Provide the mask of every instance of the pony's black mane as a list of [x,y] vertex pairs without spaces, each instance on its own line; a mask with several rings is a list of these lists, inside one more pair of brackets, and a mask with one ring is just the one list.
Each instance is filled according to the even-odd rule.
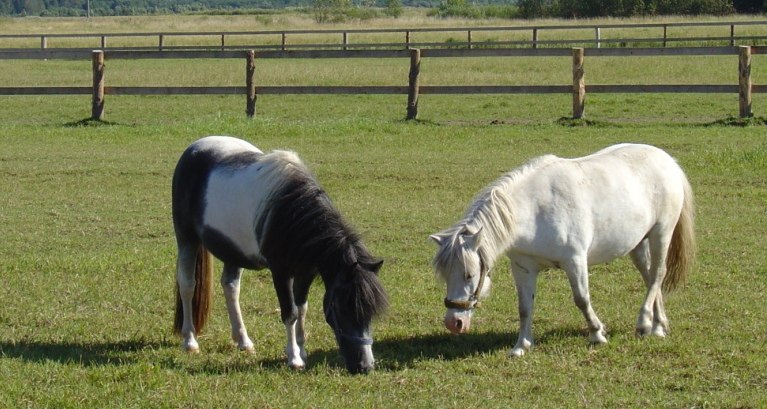
[[273,193],[268,206],[268,211],[257,221],[256,232],[261,244],[261,251],[273,272],[298,276],[320,274],[327,288],[333,288],[336,299],[343,309],[351,313],[358,322],[368,321],[386,308],[388,303],[386,295],[375,273],[374,269],[380,262],[372,256],[363,244],[359,236],[344,220],[323,189],[307,170],[293,168],[283,184]]

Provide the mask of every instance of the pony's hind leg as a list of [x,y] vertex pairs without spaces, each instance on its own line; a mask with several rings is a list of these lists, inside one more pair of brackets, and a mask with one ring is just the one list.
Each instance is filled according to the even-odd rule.
[[248,336],[246,328],[243,321],[239,300],[240,288],[241,268],[229,264],[225,264],[223,270],[221,281],[231,326],[231,333],[233,341],[236,343],[238,348],[243,351],[253,352],[254,348],[253,342]]
[[588,268],[585,259],[574,258],[566,263],[563,268],[567,274],[571,287],[575,304],[581,311],[588,325],[590,343],[595,344],[603,344],[607,342],[605,328],[593,310],[590,299],[588,276]]
[[[668,321],[665,311],[662,291],[658,291],[653,304],[652,319],[652,329],[646,328],[638,329],[636,334],[641,335],[647,334],[650,330],[653,335],[664,337],[669,330]],[[651,284],[650,269],[650,259],[649,242],[645,238],[630,254],[632,261],[641,274],[647,289],[649,289]]]
[[[668,324],[663,305],[662,292],[661,288],[666,272],[666,258],[671,236],[670,232],[666,234],[662,232],[652,232],[648,235],[649,267],[646,280],[647,286],[647,294],[638,316],[636,328],[636,332],[638,336],[642,336],[650,334],[664,336],[668,328]],[[655,229],[661,230],[659,226]]]
[[178,249],[176,276],[178,291],[178,295],[181,306],[181,311],[177,311],[177,319],[176,330],[179,331],[179,318],[181,318],[180,333],[182,337],[182,347],[187,351],[193,353],[199,352],[199,346],[195,336],[195,329],[193,323],[193,300],[195,289],[195,267],[197,252],[197,246],[179,244]]

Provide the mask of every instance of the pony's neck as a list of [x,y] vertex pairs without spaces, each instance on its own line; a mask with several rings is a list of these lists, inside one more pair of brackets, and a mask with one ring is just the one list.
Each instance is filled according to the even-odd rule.
[[487,267],[491,268],[499,256],[506,252],[513,242],[515,231],[515,222],[513,194],[513,181],[509,175],[505,175],[481,193],[467,213],[463,223],[472,226],[477,230],[481,230],[478,251]]

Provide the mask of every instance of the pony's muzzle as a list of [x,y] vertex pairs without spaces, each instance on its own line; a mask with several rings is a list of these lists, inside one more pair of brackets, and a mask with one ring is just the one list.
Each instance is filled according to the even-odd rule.
[[347,370],[352,374],[367,374],[373,370],[375,366],[375,360],[373,356],[371,345],[366,345],[362,347],[361,354],[355,357],[345,356]]
[[470,315],[451,312],[445,314],[444,323],[445,326],[451,333],[456,334],[468,333],[471,325],[471,319]]

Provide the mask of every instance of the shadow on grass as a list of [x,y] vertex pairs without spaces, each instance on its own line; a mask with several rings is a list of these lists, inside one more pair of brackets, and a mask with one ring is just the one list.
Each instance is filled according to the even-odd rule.
[[762,126],[767,125],[767,118],[754,116],[743,118],[731,116],[726,117],[726,118],[712,122],[708,124],[705,124],[705,126],[728,126],[739,127],[758,126]]
[[[447,333],[431,334],[405,338],[377,340],[373,347],[379,370],[398,371],[411,368],[418,362],[434,360],[441,361],[455,361],[511,348],[517,337],[517,332],[486,332],[465,334],[458,336]],[[178,345],[164,341],[126,340],[117,342],[91,343],[20,341],[16,342],[0,341],[0,357],[21,359],[33,363],[57,362],[63,364],[75,364],[83,367],[129,365],[141,362],[140,351],[172,348],[175,352]],[[241,359],[243,353],[232,349],[232,359],[222,359],[203,353],[190,360],[180,349],[171,358],[161,359],[155,363],[169,369],[182,371],[192,374],[221,374],[259,370],[276,371],[289,371],[284,359],[261,359],[257,357]],[[318,350],[312,350],[310,345],[306,368],[326,367],[345,373],[345,366],[337,348]],[[587,334],[580,328],[564,328],[539,335],[536,341],[539,346],[566,337],[583,337]]]
[[382,363],[385,369],[393,370],[411,367],[416,361],[433,360],[451,361],[492,352],[510,347],[511,335],[507,332],[470,333],[459,335],[453,335],[445,332],[438,334],[433,334],[403,339],[385,339],[374,344],[375,353]]
[[65,127],[91,127],[108,126],[121,125],[118,123],[106,121],[90,118],[86,118],[78,121],[68,122],[62,125]]
[[169,344],[162,342],[149,342],[141,340],[126,340],[117,342],[95,343],[49,342],[27,341],[10,342],[0,341],[0,356],[20,359],[30,362],[45,362],[52,361],[64,364],[78,364],[84,367],[110,365],[122,365],[137,362],[136,352],[147,349],[167,348]]

